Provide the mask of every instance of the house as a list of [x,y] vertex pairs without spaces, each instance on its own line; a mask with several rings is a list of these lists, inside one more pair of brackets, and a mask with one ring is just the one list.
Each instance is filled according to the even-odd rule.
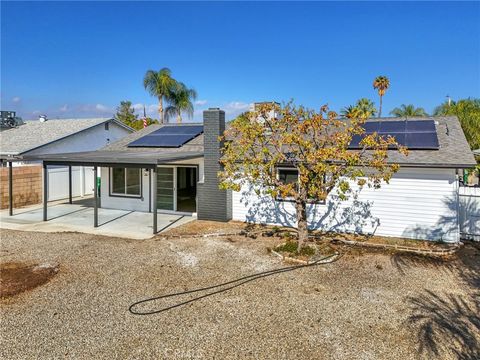
[[[215,107],[204,111],[204,124],[154,125],[129,135],[97,151],[72,154],[58,154],[36,158],[43,160],[45,165],[93,166],[95,173],[100,167],[101,183],[99,196],[101,207],[152,212],[155,232],[157,212],[197,214],[198,219],[222,221],[235,220],[258,223],[295,226],[295,214],[293,204],[287,201],[278,201],[257,195],[254,190],[244,186],[239,192],[220,190],[217,174],[221,169],[219,161],[222,144],[219,139],[225,128],[225,112]],[[458,187],[457,170],[472,167],[475,162],[457,118],[453,117],[414,118],[431,127],[432,147],[411,149],[408,158],[396,152],[389,153],[389,161],[401,164],[401,169],[390,182],[379,189],[365,189],[349,201],[340,203],[332,192],[324,203],[309,205],[309,226],[314,229],[338,231],[354,231],[379,235],[454,242],[460,239],[458,216]],[[382,118],[369,121],[373,126],[383,123],[391,124],[399,119]],[[295,176],[295,168],[278,168],[280,176]]]
[[[49,120],[43,116],[38,120],[21,122],[12,127],[3,127],[0,133],[0,158],[3,167],[10,163],[13,168],[13,199],[16,206],[26,205],[41,202],[41,167],[38,161],[29,161],[24,158],[41,154],[49,154],[95,150],[105,146],[131,133],[134,130],[114,119],[73,119]],[[48,200],[55,200],[69,197],[69,188],[68,183],[69,169],[72,173],[73,196],[81,196],[93,193],[93,173],[90,168],[78,167],[71,169],[63,167],[49,169],[48,176],[50,177],[48,193]],[[8,181],[2,181],[1,194],[2,202],[2,208],[8,207],[8,192],[7,187]],[[7,179],[7,169],[2,167],[2,180]]]

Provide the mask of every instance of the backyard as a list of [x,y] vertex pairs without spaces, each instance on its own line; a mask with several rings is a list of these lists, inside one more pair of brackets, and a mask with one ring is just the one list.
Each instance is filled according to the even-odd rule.
[[[279,238],[259,236],[255,239],[239,235],[194,237],[188,236],[190,223],[183,226],[184,236],[174,237],[161,234],[149,240],[134,240],[79,233],[45,233],[1,230],[1,263],[4,269],[21,264],[54,269],[46,272],[45,279],[34,288],[0,299],[1,316],[0,357],[6,359],[72,358],[145,358],[198,359],[202,358],[349,359],[414,359],[418,358],[471,359],[480,358],[480,245],[468,243],[455,255],[445,259],[434,259],[417,255],[341,246],[336,249],[345,255],[331,264],[303,268],[262,278],[168,311],[146,316],[133,315],[129,311],[129,305],[146,298],[213,285],[268,270],[289,266],[266,250],[282,242]],[[155,311],[204,293],[148,302],[135,307],[137,311]],[[242,228],[237,222],[224,225],[205,222],[201,224],[204,233]],[[170,234],[182,234],[181,227],[173,230]]]

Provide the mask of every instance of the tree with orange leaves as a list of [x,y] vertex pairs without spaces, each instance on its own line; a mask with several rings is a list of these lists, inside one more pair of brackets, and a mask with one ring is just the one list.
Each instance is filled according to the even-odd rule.
[[[308,238],[307,205],[313,202],[324,201],[330,192],[336,191],[341,200],[347,200],[352,193],[352,186],[356,183],[360,188],[367,186],[378,188],[383,182],[387,182],[398,169],[399,165],[388,162],[388,151],[392,148],[406,154],[406,149],[396,143],[392,136],[381,136],[376,133],[365,135],[365,117],[339,119],[337,113],[328,110],[328,106],[322,106],[318,112],[289,103],[282,107],[274,103],[261,105],[258,109],[232,121],[223,136],[224,144],[220,161],[224,168],[219,174],[222,188],[239,191],[243,185],[253,185],[255,189],[276,199],[280,197],[290,199],[295,203],[298,235],[298,251],[304,246]],[[277,170],[279,166],[287,166],[298,171],[298,180],[294,182],[287,182],[280,178]],[[359,146],[352,151],[350,144],[355,137],[359,142]]]

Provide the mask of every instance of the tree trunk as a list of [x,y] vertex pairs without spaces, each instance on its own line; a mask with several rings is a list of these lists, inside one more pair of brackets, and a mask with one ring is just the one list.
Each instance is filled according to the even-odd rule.
[[304,247],[305,243],[308,239],[308,227],[307,220],[306,201],[300,200],[296,202],[297,223],[298,237],[298,251]]
[[163,98],[161,95],[159,98],[159,116],[160,124],[164,124],[164,119],[163,102]]
[[380,94],[380,99],[379,112],[378,116],[379,118],[381,117],[382,109],[382,100],[383,96],[381,95]]
[[178,111],[177,118],[177,123],[181,123],[182,122],[181,113],[182,112]]

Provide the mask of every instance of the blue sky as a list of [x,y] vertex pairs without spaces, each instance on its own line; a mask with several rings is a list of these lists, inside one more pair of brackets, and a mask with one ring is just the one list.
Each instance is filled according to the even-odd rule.
[[156,101],[143,90],[142,79],[146,70],[169,67],[176,78],[195,88],[199,95],[195,110],[195,120],[200,121],[202,110],[208,107],[220,107],[226,109],[228,119],[247,109],[250,102],[267,100],[286,101],[293,98],[296,103],[317,108],[325,102],[336,111],[364,96],[379,102],[371,82],[376,75],[387,75],[391,81],[391,88],[384,98],[384,114],[402,103],[412,103],[430,111],[449,94],[454,99],[480,96],[480,3],[417,2],[397,3],[371,2],[351,2],[289,3],[285,2],[245,3],[221,2],[202,3],[118,2],[23,2],[1,2],[1,110],[15,110],[26,119],[35,118],[41,113],[53,118],[101,116],[111,116],[120,100],[131,100],[139,108],[145,103],[150,114],[155,115]]

